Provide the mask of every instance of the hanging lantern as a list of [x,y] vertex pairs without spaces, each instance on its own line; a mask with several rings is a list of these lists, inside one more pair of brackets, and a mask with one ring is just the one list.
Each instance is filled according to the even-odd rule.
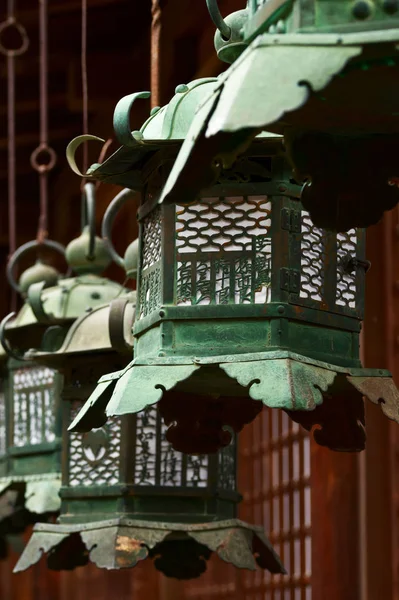
[[[94,193],[91,185],[86,191],[87,199],[88,225],[84,226],[82,236],[69,245],[66,251],[68,263],[78,272],[76,277],[60,278],[55,270],[40,261],[21,275],[18,283],[14,280],[13,271],[19,259],[38,244],[34,241],[24,245],[12,256],[6,272],[11,285],[25,297],[25,302],[15,319],[13,314],[5,318],[0,327],[0,339],[9,357],[3,383],[5,388],[5,416],[3,434],[4,455],[0,461],[1,474],[0,491],[4,500],[0,509],[0,535],[22,530],[30,523],[45,519],[59,510],[60,502],[58,493],[61,483],[61,414],[60,397],[63,386],[63,377],[57,360],[45,360],[58,350],[65,351],[65,344],[76,351],[77,342],[72,340],[78,317],[94,314],[93,325],[98,325],[98,306],[127,292],[123,287],[96,275],[111,261],[102,241],[94,236]],[[84,372],[86,391],[89,395],[104,368],[93,375],[88,367]],[[68,385],[80,383],[75,361],[75,369],[65,370]],[[64,253],[64,247],[46,239],[41,245]],[[127,360],[110,362],[119,369]],[[91,344],[86,332],[86,346]],[[101,336],[103,329],[94,332]]]
[[[55,372],[45,367],[39,367],[32,362],[10,357],[1,346],[0,440],[0,553],[4,558],[7,554],[7,541],[10,535],[23,532],[28,525],[38,521],[49,520],[59,510],[60,504],[58,493],[61,483],[60,449],[61,441],[61,430],[59,394],[63,379]],[[12,275],[15,264],[26,253],[39,246],[36,242],[28,242],[19,248],[11,258],[6,272],[15,289],[25,296],[32,285],[42,282],[43,287],[54,284],[59,276],[56,270],[43,262],[40,256],[34,265],[23,272],[17,285]],[[12,338],[21,351],[29,349],[29,342],[39,340],[44,331],[41,325],[25,318],[27,313],[23,307],[18,316],[22,329]],[[64,254],[64,247],[47,239],[38,250],[44,247]],[[6,341],[3,334],[2,343]]]
[[249,0],[246,11],[235,12],[224,20],[220,14],[216,0],[208,0],[208,6],[218,30],[215,36],[215,47],[221,60],[234,63],[221,76],[213,91],[203,103],[190,129],[165,194],[173,200],[194,201],[200,190],[217,180],[221,165],[228,168],[261,130],[284,134],[289,159],[295,168],[297,180],[307,178],[300,198],[316,226],[344,232],[353,227],[366,227],[378,221],[385,210],[393,208],[399,201],[397,155],[399,148],[398,72],[399,6],[396,0],[378,3],[361,0],[336,2],[328,0],[282,2]]
[[285,573],[284,568],[261,528],[248,525],[236,519],[236,508],[240,498],[236,490],[236,450],[235,441],[218,454],[210,456],[187,456],[174,451],[165,438],[165,427],[155,406],[151,406],[136,415],[112,418],[106,425],[87,434],[67,433],[67,426],[77,413],[78,404],[64,402],[64,451],[63,486],[61,490],[62,506],[58,524],[36,525],[33,534],[14,571],[19,572],[38,562],[43,552],[47,553],[47,565],[53,569],[69,569],[86,564],[91,561],[101,568],[116,569],[133,567],[141,560],[152,558],[155,567],[167,576],[182,579],[197,577],[206,570],[206,563],[212,553],[240,568],[255,569],[257,565],[274,573]]
[[[216,184],[202,192],[194,203],[159,203],[172,165],[166,145],[144,163],[136,133],[131,142],[102,165],[91,169],[92,177],[113,172],[116,183],[122,154],[125,167],[121,180],[132,188],[137,179],[136,146],[145,182],[138,216],[140,225],[138,295],[136,318],[133,331],[136,340],[135,359],[123,371],[104,376],[70,427],[75,432],[103,426],[107,418],[138,412],[156,403],[169,428],[166,435],[176,450],[189,453],[211,453],[230,442],[229,428],[236,432],[255,418],[263,405],[282,409],[309,430],[317,426],[313,434],[317,442],[335,450],[353,451],[365,448],[363,395],[379,405],[388,417],[398,421],[399,394],[388,371],[362,369],[359,357],[359,335],[363,314],[365,273],[369,265],[365,259],[364,229],[332,234],[315,226],[299,201],[300,187],[293,181],[280,136],[262,134],[231,170],[222,170]],[[128,128],[130,106],[127,100],[119,102],[115,119],[117,135]],[[128,106],[124,121],[120,109]]]

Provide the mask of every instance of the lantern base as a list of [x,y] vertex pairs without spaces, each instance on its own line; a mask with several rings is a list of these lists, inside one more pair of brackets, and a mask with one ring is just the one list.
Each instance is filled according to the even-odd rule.
[[[253,419],[262,405],[285,410],[309,430],[318,424],[323,427],[314,434],[318,443],[338,451],[357,451],[365,448],[363,395],[380,406],[386,416],[399,423],[399,393],[389,372],[385,370],[346,368],[314,360],[288,352],[277,352],[197,358],[171,357],[151,359],[136,359],[122,371],[102,377],[96,389],[70,426],[71,431],[85,431],[102,426],[108,417],[140,412],[147,406],[158,403],[167,423],[171,426],[167,438],[173,444],[179,446],[179,451],[194,453],[214,452],[226,443],[225,434],[228,428],[238,431]],[[211,441],[212,448],[203,449],[207,438]],[[345,425],[339,422],[345,416]],[[208,436],[210,429],[214,436]]]
[[234,491],[220,489],[216,492],[201,486],[153,486],[120,484],[112,485],[64,486],[60,491],[62,502],[61,514],[59,518],[59,523],[71,525],[85,521],[104,521],[111,515],[117,514],[126,519],[153,521],[189,523],[210,522],[221,519],[228,519],[235,518],[238,504],[242,498],[240,494]]
[[256,566],[274,573],[285,573],[285,569],[261,527],[252,526],[236,519],[189,525],[178,523],[168,523],[121,519],[116,519],[94,523],[73,525],[59,525],[37,524],[30,540],[13,572],[20,572],[37,563],[45,552],[47,556],[48,567],[55,570],[70,569],[92,562],[101,568],[110,569],[130,568],[148,557],[154,559],[154,566],[168,577],[180,579],[190,579],[200,576],[206,569],[206,562],[214,551],[221,559],[238,567],[256,571]]

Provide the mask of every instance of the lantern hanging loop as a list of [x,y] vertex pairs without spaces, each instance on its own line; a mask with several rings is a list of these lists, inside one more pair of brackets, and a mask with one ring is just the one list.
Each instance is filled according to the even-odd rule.
[[112,229],[115,217],[121,208],[129,198],[132,198],[134,191],[127,188],[117,194],[107,208],[103,218],[102,225],[101,235],[107,246],[109,252],[114,262],[119,266],[123,268],[125,263],[123,258],[116,251],[112,243]]
[[91,261],[95,259],[95,241],[96,235],[95,231],[96,225],[95,218],[96,208],[95,185],[91,182],[89,182],[84,185],[82,197],[82,233],[86,228],[89,233],[89,240],[86,255],[87,260]]
[[220,12],[218,5],[217,0],[206,0],[207,7],[211,18],[214,24],[220,32],[220,33],[225,40],[229,39],[231,35],[231,28],[227,24],[223,18]]
[[0,343],[7,355],[19,361],[28,361],[30,360],[24,356],[26,355],[17,353],[10,345],[7,340],[5,333],[6,327],[8,322],[12,320],[16,316],[16,312],[12,312],[6,316],[1,320],[0,325]]
[[14,269],[17,263],[26,253],[32,249],[37,247],[44,246],[50,249],[54,250],[58,252],[63,256],[65,256],[65,247],[61,244],[55,241],[46,239],[40,243],[36,240],[30,241],[24,244],[17,249],[12,255],[7,265],[6,272],[7,279],[11,287],[16,291],[20,293],[21,289],[19,285],[16,281],[14,277]]

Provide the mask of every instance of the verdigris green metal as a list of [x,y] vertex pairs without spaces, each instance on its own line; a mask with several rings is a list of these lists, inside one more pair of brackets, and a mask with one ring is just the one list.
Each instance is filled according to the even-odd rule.
[[101,568],[114,569],[134,567],[139,561],[149,558],[154,559],[154,566],[167,576],[182,579],[197,577],[206,570],[208,560],[214,551],[220,558],[239,568],[255,570],[257,566],[275,573],[285,573],[284,567],[261,528],[236,520],[237,503],[241,500],[236,488],[236,439],[218,454],[197,456],[187,456],[175,451],[165,438],[166,427],[154,405],[135,415],[112,419],[88,434],[67,433],[68,426],[80,406],[75,402],[64,402],[64,442],[62,503],[58,525],[37,526],[15,569],[17,573],[36,563],[44,552],[48,554],[47,565],[54,569],[69,569],[86,564],[89,560]]
[[[7,272],[10,282],[25,298],[25,304],[14,319],[12,314],[1,323],[1,340],[5,350],[10,357],[4,380],[5,389],[4,423],[0,422],[0,470],[0,490],[3,495],[13,495],[13,511],[4,503],[5,516],[0,527],[0,532],[10,533],[58,511],[60,506],[59,490],[61,485],[61,395],[70,398],[86,399],[94,389],[97,379],[104,371],[105,365],[120,369],[125,365],[132,350],[131,339],[135,293],[98,275],[111,261],[104,242],[94,234],[94,185],[85,190],[87,206],[81,236],[66,248],[67,263],[77,272],[77,276],[63,278],[58,274],[54,282],[54,270],[39,262],[22,275],[18,284],[13,277],[14,266],[24,253],[39,245],[35,242],[26,244],[18,250],[9,262]],[[113,348],[108,329],[111,316],[113,324],[113,338],[119,342],[118,350]],[[63,247],[47,240],[44,245],[62,252]],[[116,301],[116,308],[111,308],[112,301]]]
[[[364,229],[336,233],[315,226],[299,199],[301,187],[293,178],[280,135],[262,133],[230,168],[218,163],[208,185],[191,203],[188,188],[205,176],[194,169],[185,180],[186,196],[173,197],[173,175],[179,171],[186,147],[194,164],[200,152],[192,126],[196,125],[201,133],[202,111],[209,110],[209,100],[202,98],[175,164],[176,148],[159,152],[140,163],[144,186],[138,217],[140,225],[138,295],[134,334],[136,340],[134,361],[122,371],[104,376],[71,426],[71,430],[86,430],[103,425],[108,417],[138,412],[155,403],[168,424],[167,439],[182,452],[197,452],[196,444],[208,453],[228,443],[225,426],[237,432],[266,405],[284,410],[309,429],[322,424],[316,436],[318,442],[336,450],[362,450],[365,444],[363,394],[376,402],[375,388],[377,384],[382,408],[389,417],[399,421],[399,394],[388,371],[362,370],[359,355],[359,335],[364,307],[364,282],[369,263],[365,260]],[[115,172],[114,182],[134,187],[127,168],[117,179],[122,148],[109,159],[107,169]],[[123,148],[123,153],[135,174],[136,145]],[[97,168],[92,170],[93,175],[103,177]],[[342,418],[346,427],[335,427]]]
[[[188,187],[183,182],[167,186],[174,199],[194,200],[201,189],[209,185],[209,172],[217,162],[229,167],[260,131],[271,131],[284,135],[289,159],[296,170],[295,178],[308,180],[300,198],[317,226],[345,232],[352,227],[366,227],[378,221],[385,210],[393,209],[399,198],[397,186],[389,184],[397,180],[398,170],[396,159],[399,148],[399,87],[398,80],[399,16],[397,2],[335,2],[327,0],[293,1],[269,0],[255,4],[248,2],[246,23],[238,31],[231,27],[231,39],[223,39],[218,32],[214,42],[219,55],[221,39],[226,53],[229,45],[236,47],[236,35],[240,34],[242,45],[249,45],[222,76],[193,123],[182,150],[182,156],[176,164],[172,179],[178,180],[196,173],[193,184]],[[195,153],[190,150],[193,136],[197,137]],[[217,181],[217,173],[213,173],[213,181]]]

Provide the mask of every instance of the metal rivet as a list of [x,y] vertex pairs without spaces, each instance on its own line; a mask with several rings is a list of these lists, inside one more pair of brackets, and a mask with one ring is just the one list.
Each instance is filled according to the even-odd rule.
[[273,34],[277,33],[276,32],[276,25],[273,24],[269,26],[268,33]]
[[136,130],[132,132],[132,136],[136,141],[140,141],[143,140],[144,136],[142,132],[140,130]]
[[277,311],[279,314],[283,314],[285,311],[285,307],[281,305],[279,307],[278,305]]
[[165,312],[164,310],[160,310],[159,313],[159,315],[161,318],[165,316]]
[[393,14],[397,12],[399,8],[399,2],[396,0],[384,0],[383,5],[383,10],[388,14]]
[[158,355],[160,357],[164,357],[165,356],[165,352],[159,352]]
[[285,23],[283,20],[279,20],[277,23],[276,28],[276,32],[280,34],[285,33],[286,29]]
[[187,85],[185,84],[180,84],[175,88],[175,92],[176,94],[180,93],[184,93],[188,91],[189,89]]
[[161,107],[160,106],[156,106],[151,109],[150,114],[151,116],[155,114],[159,111]]
[[371,12],[371,7],[369,3],[364,0],[358,0],[360,1],[356,2],[352,9],[352,13],[355,18],[361,20],[367,19],[370,16]]

